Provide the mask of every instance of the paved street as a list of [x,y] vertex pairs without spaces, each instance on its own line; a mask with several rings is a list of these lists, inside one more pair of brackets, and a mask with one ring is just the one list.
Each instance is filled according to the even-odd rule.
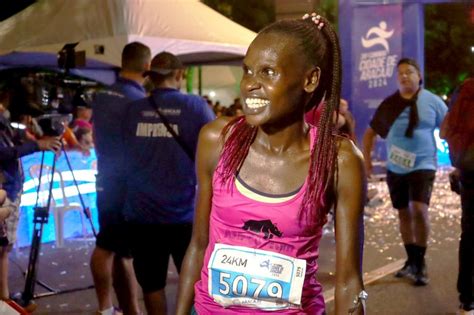
[[[457,294],[455,287],[457,272],[457,255],[460,213],[459,198],[450,191],[446,172],[442,171],[438,175],[432,199],[431,215],[432,231],[427,257],[428,269],[431,281],[427,287],[415,287],[407,280],[394,278],[392,273],[403,265],[404,253],[398,231],[398,219],[395,212],[391,208],[385,183],[371,183],[369,188],[374,188],[378,190],[377,196],[366,209],[366,216],[365,220],[366,234],[364,260],[364,276],[369,297],[368,306],[369,314],[455,314],[457,310]],[[56,249],[50,244],[44,245],[40,258],[39,279],[60,290],[65,290],[89,287],[92,283],[89,271],[89,259],[92,248],[92,240],[78,240],[67,240],[65,248]],[[93,288],[75,292],[36,299],[39,306],[35,314],[92,314],[96,307]],[[333,313],[333,292],[335,245],[330,226],[329,225],[321,244],[319,279],[323,285],[329,314]],[[13,259],[10,278],[15,291],[21,291],[23,287],[23,278],[19,268],[25,269],[28,258],[28,248],[17,251],[17,257]],[[174,300],[178,281],[176,271],[171,267],[169,273],[169,281],[167,292],[170,310],[174,309]],[[42,292],[41,287],[37,286],[37,292]]]
[[[370,314],[453,314],[457,312],[458,304],[456,287],[457,271],[457,258],[460,229],[460,214],[459,197],[449,190],[449,184],[446,172],[439,172],[437,177],[430,210],[430,215],[432,230],[427,256],[428,271],[431,280],[429,285],[425,287],[415,287],[407,280],[393,277],[393,271],[398,270],[404,262],[405,256],[398,230],[398,219],[395,211],[391,209],[390,202],[385,183],[370,184],[369,188],[375,187],[379,189],[376,206],[366,208],[366,236],[364,258],[364,276],[369,297],[368,305]],[[333,303],[328,303],[329,315],[333,310]],[[326,268],[331,268],[331,264],[324,264],[324,271],[329,272]],[[323,246],[324,250],[331,252],[331,246]]]

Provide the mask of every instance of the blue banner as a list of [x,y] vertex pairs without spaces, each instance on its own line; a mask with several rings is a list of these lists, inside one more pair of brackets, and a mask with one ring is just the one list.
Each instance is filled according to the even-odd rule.
[[[354,8],[352,36],[352,58],[353,70],[352,81],[353,93],[352,98],[353,102],[352,107],[356,121],[356,134],[360,140],[366,129],[375,110],[382,100],[397,90],[396,65],[402,53],[402,5],[380,5],[378,6],[367,6]],[[384,150],[382,145],[378,144],[375,150],[376,159],[384,159]]]

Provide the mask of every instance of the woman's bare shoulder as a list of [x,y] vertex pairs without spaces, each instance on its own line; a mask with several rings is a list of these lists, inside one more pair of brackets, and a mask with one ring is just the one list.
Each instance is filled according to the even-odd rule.
[[231,120],[229,117],[220,117],[215,120],[205,125],[201,130],[199,136],[198,148],[197,153],[198,167],[202,167],[208,171],[212,173],[217,165],[223,145],[222,131],[225,127]]
[[200,135],[200,140],[203,141],[208,141],[213,142],[216,144],[221,141],[221,137],[222,131],[227,124],[231,121],[231,117],[220,117],[205,125],[201,130]]
[[348,169],[346,168],[352,169],[354,168],[359,169],[363,163],[363,155],[362,153],[352,140],[345,137],[340,136],[336,136],[337,152],[337,160],[339,169]]

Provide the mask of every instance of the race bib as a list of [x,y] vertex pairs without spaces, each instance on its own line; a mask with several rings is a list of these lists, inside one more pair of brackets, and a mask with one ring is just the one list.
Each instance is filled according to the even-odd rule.
[[291,308],[298,308],[301,304],[301,298],[306,268],[306,261],[277,253],[239,246],[216,244],[208,264],[209,274],[209,293],[217,303],[225,307],[238,305],[266,310],[277,310]]
[[389,158],[390,162],[398,166],[408,170],[413,168],[415,164],[416,156],[416,154],[406,151],[394,145],[391,145],[389,154]]

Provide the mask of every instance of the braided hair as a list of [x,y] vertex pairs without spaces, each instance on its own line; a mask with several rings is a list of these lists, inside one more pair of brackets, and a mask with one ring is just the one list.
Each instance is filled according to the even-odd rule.
[[[303,199],[300,215],[300,219],[304,219],[308,222],[320,226],[326,222],[326,216],[333,205],[335,200],[334,183],[336,164],[336,146],[333,134],[334,128],[333,114],[338,112],[340,98],[341,78],[341,62],[339,42],[336,32],[325,18],[320,17],[320,21],[325,25],[320,29],[311,19],[293,20],[284,20],[278,21],[264,28],[259,34],[279,33],[291,37],[296,40],[299,50],[294,51],[302,52],[310,66],[319,67],[321,71],[319,84],[310,99],[305,109],[307,111],[319,105],[324,98],[325,103],[321,118],[318,124],[316,142],[312,149],[311,153],[308,183]],[[245,117],[238,117],[231,121],[222,131],[222,136],[224,143],[222,155],[222,185],[229,185],[234,177],[241,167],[257,134],[257,128],[246,123]]]

